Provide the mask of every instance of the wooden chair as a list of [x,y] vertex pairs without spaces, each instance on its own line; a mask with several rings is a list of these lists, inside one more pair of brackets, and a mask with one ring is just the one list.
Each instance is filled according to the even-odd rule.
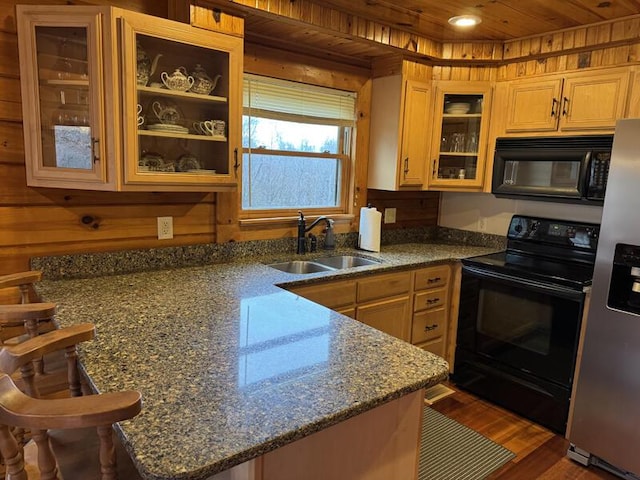
[[[41,280],[42,275],[42,271],[27,271],[12,274],[0,275],[0,291],[3,291],[3,295],[0,295],[1,300],[0,303],[29,303],[37,297],[33,288],[33,283]],[[19,299],[13,295],[13,288],[19,288]]]
[[[82,324],[46,333],[13,346],[7,346],[0,351],[0,397],[0,452],[6,463],[7,478],[14,480],[26,480],[31,478],[26,473],[22,450],[10,427],[30,429],[38,450],[37,459],[40,480],[58,479],[58,467],[48,436],[48,429],[73,429],[91,427],[97,427],[100,444],[99,460],[102,480],[116,480],[115,454],[112,425],[117,422],[132,418],[141,411],[141,393],[134,391],[128,391],[59,399],[41,399],[26,395],[18,388],[9,375],[28,364],[35,358],[57,350],[74,350],[77,343],[93,338],[95,331],[92,324]],[[33,383],[26,379],[24,388],[32,395],[38,395]]]
[[[54,330],[55,326],[53,320],[56,309],[56,304],[52,303],[29,303],[23,304],[0,305],[0,345],[3,346],[11,339],[15,339],[26,334],[33,339],[42,332]],[[39,374],[44,374],[44,367],[41,359],[34,359],[34,365],[35,371]]]

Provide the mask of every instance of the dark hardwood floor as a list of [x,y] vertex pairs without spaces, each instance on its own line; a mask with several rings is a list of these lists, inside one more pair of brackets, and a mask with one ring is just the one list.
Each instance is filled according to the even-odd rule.
[[567,458],[566,453],[569,443],[564,437],[519,416],[458,389],[453,384],[446,384],[456,392],[436,402],[432,406],[435,410],[483,435],[510,450],[516,455],[514,459],[489,476],[488,480],[531,480],[535,479],[554,480],[619,480],[619,478],[601,469],[591,466],[587,468]]

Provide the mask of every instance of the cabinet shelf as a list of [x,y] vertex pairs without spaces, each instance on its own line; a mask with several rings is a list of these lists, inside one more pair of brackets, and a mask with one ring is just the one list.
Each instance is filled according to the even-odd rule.
[[442,115],[444,119],[448,118],[461,119],[480,118],[482,117],[482,113],[461,114],[446,114],[446,113]]
[[142,136],[148,136],[159,137],[172,138],[189,139],[202,141],[225,142],[227,141],[227,137],[221,136],[215,136],[192,134],[185,133],[183,134],[179,133],[167,132],[154,131],[144,130],[139,130],[138,134]]
[[458,152],[440,151],[439,154],[443,156],[459,156],[461,157],[478,156],[478,152]]
[[89,79],[48,79],[42,81],[42,84],[52,86],[68,86],[89,87]]
[[215,103],[227,103],[227,98],[218,96],[197,94],[195,93],[179,91],[147,86],[138,86],[137,88],[139,92],[144,93],[169,97],[175,97],[187,100],[200,101],[205,101]]

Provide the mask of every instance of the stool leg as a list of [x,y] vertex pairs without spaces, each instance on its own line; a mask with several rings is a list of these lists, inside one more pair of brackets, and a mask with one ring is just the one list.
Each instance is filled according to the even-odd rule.
[[56,461],[52,450],[48,433],[46,430],[32,430],[32,437],[36,444],[38,453],[38,465],[41,480],[58,480],[58,470]]
[[100,442],[100,454],[101,476],[101,480],[117,480],[116,459],[115,447],[113,441],[113,432],[112,425],[106,425],[97,427],[98,434]]
[[82,393],[78,368],[77,355],[76,345],[72,345],[65,349],[65,356],[67,361],[68,377],[68,381],[69,385],[70,393],[72,397],[82,396]]
[[24,462],[22,452],[10,431],[8,426],[4,425],[0,425],[0,451],[6,465],[6,477],[15,480],[28,480],[27,475],[24,469]]

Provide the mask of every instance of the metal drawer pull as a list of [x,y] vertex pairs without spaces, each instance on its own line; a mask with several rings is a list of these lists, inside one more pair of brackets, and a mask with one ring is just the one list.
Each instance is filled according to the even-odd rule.
[[441,300],[437,297],[432,299],[427,299],[427,305],[437,303]]
[[436,329],[438,326],[437,324],[434,324],[430,325],[426,325],[424,328],[425,332],[431,331]]
[[441,277],[433,277],[435,278],[431,278],[427,279],[427,283],[435,283],[441,281]]

